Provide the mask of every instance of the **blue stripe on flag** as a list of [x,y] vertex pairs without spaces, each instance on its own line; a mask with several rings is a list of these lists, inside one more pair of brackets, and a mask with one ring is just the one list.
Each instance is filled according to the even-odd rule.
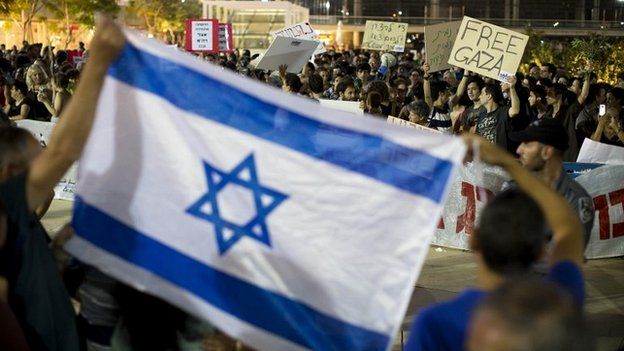
[[109,68],[109,75],[131,86],[156,94],[179,108],[211,120],[298,151],[307,155],[364,175],[418,195],[426,197],[439,203],[443,195],[445,186],[452,170],[452,162],[435,157],[425,152],[408,148],[377,136],[325,123],[279,107],[248,94],[222,82],[176,63],[153,55],[127,44],[118,60]]
[[307,305],[251,284],[235,277],[212,268],[181,253],[120,222],[85,202],[77,196],[74,203],[73,226],[79,236],[106,251],[132,264],[145,269],[195,295],[211,305],[244,321],[304,347],[316,350],[384,350],[390,341],[388,336],[347,323],[315,310]]

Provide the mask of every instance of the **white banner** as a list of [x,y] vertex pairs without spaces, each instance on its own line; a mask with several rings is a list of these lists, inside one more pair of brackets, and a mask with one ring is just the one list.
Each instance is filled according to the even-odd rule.
[[[56,123],[30,120],[21,120],[16,122],[18,127],[26,129],[32,133],[34,137],[38,140],[42,147],[47,147],[51,133]],[[74,164],[68,171],[54,189],[55,193],[55,199],[69,200],[74,201],[74,192],[77,176],[76,172],[77,168],[77,164]]]
[[586,163],[599,163],[615,165],[624,165],[624,148],[622,147],[597,142],[588,138],[585,138],[577,158],[577,162]]
[[624,165],[606,165],[579,176],[575,180],[583,186],[593,199],[596,212],[593,226],[589,243],[585,253],[586,258],[598,258],[615,257],[624,255]]
[[482,209],[490,198],[501,189],[504,182],[509,179],[500,168],[488,167],[481,171],[477,164],[469,163],[460,169],[452,186],[443,211],[443,215],[439,222],[431,244],[448,247],[469,250],[469,236],[473,234],[476,221]]
[[[503,171],[493,168],[486,168],[483,177],[478,176],[479,172],[473,164],[469,164],[459,170],[456,180],[452,186],[439,223],[431,244],[452,248],[469,250],[469,237],[473,232],[481,211],[489,198],[500,191],[503,183],[507,178]],[[590,239],[584,255],[590,259],[624,256],[624,181],[624,166],[614,166],[606,165],[590,171],[574,179],[592,196],[596,210],[595,220]]]

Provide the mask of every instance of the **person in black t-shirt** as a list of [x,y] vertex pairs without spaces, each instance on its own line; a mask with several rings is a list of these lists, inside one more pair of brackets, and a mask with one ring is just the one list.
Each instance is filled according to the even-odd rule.
[[25,83],[16,80],[10,87],[9,91],[10,97],[14,100],[11,104],[8,99],[3,111],[5,112],[11,120],[34,119],[36,116],[33,107],[34,103],[27,95],[28,89]]
[[511,131],[511,124],[509,120],[517,115],[520,111],[519,99],[514,86],[516,82],[516,76],[511,76],[509,84],[509,90],[512,103],[511,107],[503,105],[503,97],[501,89],[498,84],[490,83],[483,88],[479,97],[481,105],[485,108],[486,112],[476,124],[476,134],[480,135],[490,142],[495,144],[511,152],[516,150],[509,150],[510,147],[508,139],[508,135]]

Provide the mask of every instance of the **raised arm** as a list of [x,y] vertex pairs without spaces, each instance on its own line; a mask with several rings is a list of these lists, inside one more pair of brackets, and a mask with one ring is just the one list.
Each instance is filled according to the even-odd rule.
[[430,67],[428,63],[424,63],[422,67],[424,72],[423,77],[423,81],[424,99],[426,104],[431,108],[433,108],[433,101],[431,95],[431,88],[429,78],[430,80],[430,75],[429,73]]
[[514,76],[510,77],[509,82],[505,84],[509,84],[509,93],[511,101],[511,106],[508,112],[509,117],[512,118],[518,115],[520,112],[521,107],[520,106],[520,100],[517,93],[515,86],[517,81],[515,74]]
[[542,181],[537,178],[521,166],[509,153],[480,137],[475,135],[464,135],[470,154],[478,144],[480,152],[480,159],[484,162],[504,168],[511,176],[521,189],[531,197],[540,207],[553,234],[552,242],[551,265],[561,261],[568,260],[574,262],[580,266],[583,262],[583,231],[583,227],[577,215],[564,198]]
[[63,117],[56,126],[51,136],[47,148],[33,161],[27,178],[26,193],[29,207],[34,210],[45,202],[51,190],[81,154],[90,132],[93,123],[98,100],[108,67],[118,56],[125,42],[125,38],[121,30],[110,18],[98,17],[95,36],[92,42],[92,54],[83,72],[74,97],[63,112]]
[[597,126],[595,130],[591,136],[591,139],[595,141],[600,142],[601,139],[604,131],[606,127],[610,120],[610,112],[612,111],[607,111],[607,113],[603,116],[599,116]]
[[470,71],[464,69],[464,73],[462,78],[457,88],[456,94],[455,95],[453,99],[456,101],[459,100],[466,90],[467,84],[469,77]]
[[588,66],[588,69],[586,69],[583,85],[580,93],[577,98],[578,104],[583,105],[584,104],[589,94],[590,84],[590,75],[591,71]]

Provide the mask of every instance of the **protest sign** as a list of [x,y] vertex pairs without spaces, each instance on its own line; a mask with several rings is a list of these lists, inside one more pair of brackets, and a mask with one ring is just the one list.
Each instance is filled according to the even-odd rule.
[[291,73],[299,73],[310,58],[318,46],[318,42],[310,40],[295,38],[277,36],[255,67],[259,69],[278,70],[280,65],[287,65],[287,71]]
[[396,124],[423,131],[431,133],[440,134],[441,134],[441,132],[437,130],[426,127],[409,121],[403,120],[403,119],[391,116],[388,116],[387,121],[388,123],[392,124]]
[[366,20],[365,31],[361,47],[364,49],[373,50],[403,52],[405,48],[405,44],[408,28],[408,23],[376,21]]
[[349,112],[361,115],[365,112],[360,108],[360,103],[356,101],[355,102],[351,101],[345,101],[325,99],[319,99],[319,103],[323,106],[335,109],[337,110]]
[[231,53],[234,51],[234,47],[232,29],[232,23],[219,23],[219,35],[218,33],[219,41],[219,51],[225,53]]
[[427,26],[424,29],[425,39],[425,46],[427,62],[430,66],[430,72],[434,72],[449,69],[451,66],[448,62],[454,42],[460,27],[461,23],[460,21],[456,21]]
[[317,49],[314,51],[314,55],[326,52],[324,45],[319,41],[319,37],[312,27],[308,22],[303,22],[296,24],[271,33],[273,37],[280,36],[285,37],[298,38],[317,41],[319,42]]
[[219,25],[217,19],[186,19],[186,33],[185,50],[191,52],[218,52],[219,48],[219,31],[218,29]]
[[480,20],[465,16],[463,20],[451,52],[448,63],[500,81],[506,82],[511,76],[515,74],[524,52],[528,40],[528,36]]
[[597,163],[618,165],[624,165],[624,148],[612,145],[602,143],[586,138],[583,143],[577,158],[577,162],[590,163]]

